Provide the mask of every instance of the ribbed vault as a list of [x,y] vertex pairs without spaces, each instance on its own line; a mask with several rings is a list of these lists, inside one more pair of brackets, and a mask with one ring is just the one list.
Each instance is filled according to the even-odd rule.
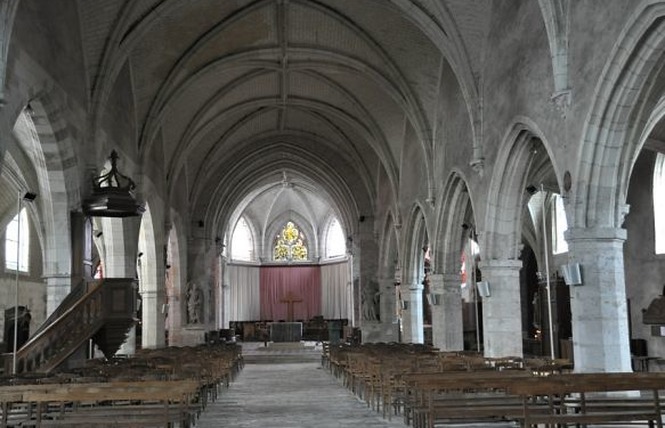
[[[86,38],[89,63],[96,64],[91,86],[93,105],[99,107],[94,121],[103,120],[103,107],[114,91],[114,83],[130,63],[137,132],[137,150],[144,164],[163,163],[169,194],[185,192],[194,212],[205,213],[208,225],[214,223],[219,231],[241,202],[267,180],[277,186],[285,169],[306,178],[314,193],[324,194],[349,225],[357,215],[372,213],[371,201],[379,173],[387,178],[394,201],[398,199],[401,158],[406,145],[417,147],[428,162],[423,166],[428,192],[435,188],[431,163],[441,71],[444,56],[464,62],[469,56],[456,32],[449,33],[431,25],[445,19],[445,10],[434,8],[438,12],[427,19],[423,9],[411,10],[401,1],[266,0],[223,2],[218,1],[146,0],[115,11],[118,20],[109,25],[109,42],[103,50],[95,37]],[[347,170],[326,171],[332,160]],[[475,88],[464,82],[469,99],[474,97]],[[240,185],[245,194],[236,194]],[[469,68],[458,64],[453,69]]]

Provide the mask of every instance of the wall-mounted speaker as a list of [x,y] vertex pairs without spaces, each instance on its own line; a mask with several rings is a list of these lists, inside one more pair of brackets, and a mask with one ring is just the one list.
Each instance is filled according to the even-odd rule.
[[480,281],[476,283],[478,293],[481,297],[486,298],[490,297],[491,293],[490,292],[490,286],[488,281]]
[[428,295],[427,293],[427,300],[430,305],[434,306],[438,306],[440,303],[440,294],[433,293],[429,293]]
[[566,285],[570,285],[577,286],[582,285],[582,280],[581,267],[579,263],[569,263],[561,266],[561,271]]

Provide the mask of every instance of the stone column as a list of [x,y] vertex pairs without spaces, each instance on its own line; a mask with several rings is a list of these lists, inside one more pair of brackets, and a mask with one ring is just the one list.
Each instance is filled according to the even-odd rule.
[[401,289],[402,299],[407,302],[407,308],[402,311],[402,342],[407,343],[424,343],[423,307],[422,300],[422,296],[423,286],[419,282],[418,284],[402,284]]
[[480,264],[483,280],[489,282],[490,296],[482,299],[484,356],[489,357],[522,356],[523,352],[520,291],[520,279],[519,274],[523,262],[514,260],[498,260],[494,259]]
[[460,286],[460,278],[459,274],[430,274],[431,293],[437,301],[432,307],[432,323],[433,345],[443,351],[458,351],[464,349],[463,336],[462,301]]
[[[141,217],[116,218],[102,217],[102,226],[104,234],[106,254],[105,275],[108,278],[134,278],[137,273],[137,246]],[[128,333],[127,338],[120,348],[117,353],[129,355],[134,354],[136,350],[136,327],[132,327]]]
[[163,291],[149,290],[145,290],[141,292],[142,304],[142,347],[147,349],[154,348],[160,348],[165,346],[165,314],[161,311],[165,301],[165,297]]
[[393,342],[397,341],[396,322],[396,311],[394,278],[384,278],[379,280],[380,301],[379,302],[379,314],[381,325],[381,330],[382,334],[381,341],[386,342]]
[[572,319],[574,363],[576,372],[632,372],[631,363],[623,251],[623,244],[627,237],[625,229],[615,228],[576,228],[567,230],[566,236],[569,246],[569,259],[580,264],[582,268],[582,286],[570,286],[570,294]]
[[216,263],[216,249],[211,240],[201,235],[202,231],[196,230],[196,236],[190,238],[188,242],[188,276],[187,284],[181,291],[182,306],[183,314],[188,314],[188,291],[192,289],[198,290],[201,308],[198,314],[200,318],[194,324],[188,316],[184,316],[183,321],[185,325],[182,330],[183,345],[195,345],[204,343],[205,331],[211,329],[215,322],[210,323],[211,311],[215,306],[210,304],[210,288],[214,282],[214,263]]
[[219,328],[228,329],[230,325],[231,298],[230,291],[231,287],[230,282],[230,277],[229,270],[226,257],[221,257],[222,286],[221,291],[222,295],[221,296],[222,305],[221,312],[221,324]]

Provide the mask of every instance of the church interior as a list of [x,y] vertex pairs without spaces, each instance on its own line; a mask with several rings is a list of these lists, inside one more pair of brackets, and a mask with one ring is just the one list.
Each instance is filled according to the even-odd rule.
[[[665,276],[665,0],[196,0],[3,0],[0,4],[0,239],[0,310],[1,379],[79,369],[101,359],[173,358],[165,350],[219,344],[224,350],[195,351],[201,362],[222,358],[216,379],[227,386],[243,367],[238,344],[314,343],[330,373],[376,409],[394,406],[390,398],[375,396],[371,381],[359,381],[347,346],[363,349],[367,358],[396,362],[421,351],[479,357],[495,366],[500,359],[558,362],[568,374],[625,376],[644,372],[665,385]],[[409,424],[435,424],[436,416],[413,410]]]

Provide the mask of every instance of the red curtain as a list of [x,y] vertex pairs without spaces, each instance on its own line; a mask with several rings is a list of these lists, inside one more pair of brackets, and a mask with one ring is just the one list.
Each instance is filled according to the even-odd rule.
[[260,267],[260,311],[261,319],[275,321],[288,320],[289,304],[284,300],[302,300],[293,304],[293,321],[300,320],[308,321],[313,317],[321,314],[321,275],[319,266],[282,266],[278,267]]

